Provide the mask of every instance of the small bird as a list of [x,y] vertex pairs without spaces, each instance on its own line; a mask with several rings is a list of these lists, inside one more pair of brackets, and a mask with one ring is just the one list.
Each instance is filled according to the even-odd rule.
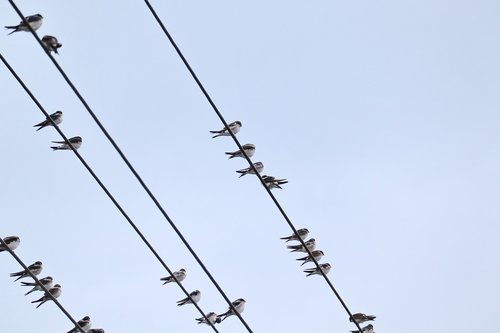
[[168,283],[175,282],[175,280],[173,277],[174,275],[179,282],[183,281],[186,277],[186,270],[182,268],[179,271],[173,272],[173,276],[170,276],[164,277],[159,280],[164,281],[166,281],[162,284],[164,285]]
[[[52,146],[53,151],[60,150],[69,150],[71,149],[69,144],[65,141],[52,141],[52,143],[56,143],[61,145],[59,146]],[[82,143],[82,139],[80,136],[76,136],[68,139],[68,142],[76,149],[80,148],[80,147]]]
[[58,42],[57,38],[53,36],[47,35],[45,35],[41,40],[47,53],[49,53],[52,51],[56,54],[58,54],[58,48],[62,47],[62,44]]
[[[37,14],[25,17],[25,20],[34,31],[38,30],[42,24],[43,16],[40,14]],[[9,33],[9,35],[15,32],[21,31],[25,31],[29,32],[30,31],[28,25],[23,21],[21,21],[20,24],[13,26],[5,26],[5,28],[14,30]]]
[[[43,290],[41,286],[36,282],[21,282],[22,287],[23,286],[32,286],[33,288],[25,294],[25,296],[35,291],[41,291]],[[50,289],[53,285],[53,279],[50,275],[46,277],[39,280],[42,285],[47,289]]]
[[49,293],[45,292],[44,297],[43,295],[40,299],[32,301],[31,303],[39,303],[36,308],[40,307],[43,304],[48,301],[52,300],[52,299],[49,295],[49,294],[53,296],[51,297],[57,298],[61,295],[62,291],[61,286],[58,284],[55,285],[49,289]]
[[[239,132],[241,127],[242,127],[242,123],[240,121],[236,121],[229,124],[228,125],[229,128],[233,134],[235,134]],[[213,138],[215,138],[221,136],[230,136],[230,134],[227,128],[225,126],[223,129],[216,131],[210,131],[211,134],[217,134],[212,137]]]
[[[319,262],[319,261],[323,256],[324,255],[323,251],[319,250],[315,250],[317,251],[312,251],[312,255],[315,260]],[[302,266],[307,263],[309,262],[313,262],[313,259],[309,255],[302,258],[296,259],[298,261],[303,261],[301,265]]]
[[[31,271],[32,274],[36,276],[41,273],[41,272],[43,268],[42,262],[38,261],[28,266],[28,270]],[[17,277],[16,281],[23,278],[27,277],[31,276],[30,275],[27,270],[17,272],[13,273],[10,274],[10,277]]]
[[[56,125],[58,125],[62,122],[63,118],[63,114],[62,111],[57,111],[55,112],[49,116]],[[47,119],[33,126],[34,127],[38,127],[37,130],[38,131],[43,128],[48,126],[52,126],[52,124],[49,119],[48,117]]]
[[308,237],[309,233],[309,231],[307,228],[297,229],[297,234],[295,234],[295,233],[289,236],[280,238],[281,239],[286,241],[286,242],[294,240],[298,240],[299,238],[303,240]]
[[[242,146],[243,150],[248,157],[252,157],[254,155],[255,151],[255,145],[251,144],[245,144]],[[238,151],[230,152],[225,152],[226,155],[230,155],[229,159],[237,157],[241,157],[244,158],[244,155],[242,151],[240,150],[236,150]]]
[[[368,325],[362,328],[362,332],[365,333],[373,333],[373,326],[372,324],[368,324]],[[350,332],[354,333],[358,333],[359,331],[357,330],[355,330]]]
[[[20,238],[16,236],[10,236],[3,238],[4,243],[6,243],[7,247],[11,250],[13,251],[14,250],[19,246],[20,242]],[[0,252],[7,251],[7,248],[2,244],[0,244]]]
[[211,323],[212,325],[218,323],[222,322],[221,321],[220,316],[219,318],[215,312],[210,312],[206,314],[206,318],[209,318],[208,319],[209,323],[205,317],[196,318],[195,320],[199,323],[197,324],[202,324],[210,325],[209,322]]
[[[307,276],[315,275],[319,275],[321,274],[319,269],[316,267],[314,268],[312,268],[304,270],[305,273],[307,273],[306,277]],[[331,268],[331,265],[328,263],[324,263],[326,264],[320,264],[321,270],[325,273],[323,274],[328,274]]]
[[86,332],[88,333],[105,333],[104,329],[91,329]]
[[[235,172],[242,174],[238,177],[240,178],[248,174],[255,174],[255,173],[252,167],[248,167],[240,170],[238,170]],[[259,174],[260,173],[261,173],[264,168],[264,166],[262,162],[254,162],[253,165]]]
[[363,323],[367,321],[371,321],[375,320],[376,316],[372,315],[367,315],[363,313],[355,313],[357,314],[353,314],[349,319],[350,322],[353,322],[353,318],[359,324]]
[[[291,250],[291,252],[302,252],[307,253],[307,251],[302,244],[297,244],[299,245],[288,245],[286,248]],[[305,242],[306,247],[311,251],[313,251],[315,248],[316,247],[315,240],[316,239],[312,238]]]
[[189,297],[187,297],[177,302],[177,305],[180,306],[191,303],[192,305],[192,301],[190,300],[192,299],[195,302],[193,303],[198,303],[201,297],[201,293],[199,290],[195,290],[188,295],[190,295],[191,299]]
[[[242,313],[244,310],[246,302],[243,298],[240,298],[231,303],[234,308],[235,308],[238,313]],[[226,318],[232,315],[235,315],[235,313],[231,307],[229,307],[229,309],[224,313],[218,316],[220,319],[221,317],[221,321],[225,320]]]
[[262,177],[264,182],[269,189],[277,188],[282,189],[281,185],[288,183],[288,180],[284,179],[276,179],[275,177],[266,175],[263,175]]
[[[86,332],[91,328],[92,324],[89,316],[85,316],[80,320],[78,322],[78,326],[83,329],[82,330]],[[68,333],[74,333],[79,332],[79,329],[75,326],[74,328],[67,332]]]

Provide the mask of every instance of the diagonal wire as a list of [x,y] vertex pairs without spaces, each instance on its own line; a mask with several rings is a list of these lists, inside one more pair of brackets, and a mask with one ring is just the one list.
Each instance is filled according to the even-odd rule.
[[45,116],[50,120],[51,124],[57,131],[75,154],[80,161],[110,199],[138,235],[161,264],[168,272],[173,277],[175,281],[182,290],[201,314],[210,324],[214,331],[218,332],[214,325],[209,321],[205,314],[193,299],[181,283],[177,279],[173,273],[160,256],[121,206],[95,173],[85,160],[69,142],[67,138],[58,126],[53,121],[43,107],[6,60],[0,52],[0,59],[37,106]]

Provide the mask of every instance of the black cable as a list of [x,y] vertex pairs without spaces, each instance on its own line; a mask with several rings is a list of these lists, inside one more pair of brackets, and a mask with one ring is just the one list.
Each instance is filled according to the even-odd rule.
[[68,140],[60,128],[56,125],[40,103],[6,60],[0,52],[0,59],[34,102],[42,112],[46,118],[50,120],[51,124],[61,136],[78,158],[80,161],[88,171],[124,217],[161,264],[168,272],[186,295],[201,314],[208,322],[215,332],[218,332],[214,325],[209,321],[205,314],[193,299],[184,287],[176,277],[146,238],[117,201],[83,158]]
[[[92,110],[55,59],[49,52],[46,52],[60,73],[89,113],[103,133],[118,153],[129,169],[134,175],[148,195],[174,230],[183,243],[198,263],[230,307],[249,332],[253,332],[240,314],[234,307],[232,303],[198,256],[184,237],[173,221],[168,215],[154,195],[113,139]],[[45,50],[44,46],[37,34],[26,21],[24,15],[15,4],[13,0],[9,0],[9,2],[22,20],[28,27],[31,32],[42,48]]]
[[0,237],[0,243],[14,258],[23,268],[34,280],[37,285],[41,287],[45,294],[45,295],[49,297],[66,316],[75,326],[81,333],[86,333],[78,324],[78,323],[60,303],[39,280],[31,271],[25,264],[17,255],[14,251],[10,249],[4,241],[2,237]]
[[[274,203],[292,230],[294,234],[298,236],[297,230],[271,191],[271,189],[267,187],[262,177],[253,164],[250,158],[248,157],[239,141],[229,127],[226,121],[199,79],[170,34],[152,6],[148,0],[144,0],[147,6],[168,39],[202,92],[211,106],[238,147],[268,193]],[[357,327],[360,333],[362,333],[362,330],[360,326],[354,319],[349,309],[326,275],[321,269],[318,262],[314,257],[309,249],[305,245],[304,240],[299,236],[298,239],[309,255],[313,260],[317,268],[328,284],[333,292]]]

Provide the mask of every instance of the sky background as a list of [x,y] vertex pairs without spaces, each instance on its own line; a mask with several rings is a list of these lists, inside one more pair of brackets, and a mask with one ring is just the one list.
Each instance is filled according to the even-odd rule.
[[[253,160],[265,163],[264,173],[290,180],[282,191],[273,191],[297,228],[307,227],[333,268],[329,277],[352,311],[376,314],[375,332],[489,332],[499,308],[500,252],[500,94],[500,2],[494,0],[346,1],[182,1],[151,2],[228,122],[239,120],[243,123],[238,139],[257,146]],[[254,332],[346,332],[354,328],[342,307],[321,277],[307,277],[279,238],[292,233],[255,176],[237,177],[235,170],[248,166],[243,159],[228,160],[223,152],[237,149],[231,138],[212,139],[208,131],[223,127],[142,1],[53,1],[16,1],[24,15],[40,13],[45,17],[38,35],[55,35],[63,45],[56,58],[230,298],[246,298],[244,317]],[[159,278],[167,274],[72,153],[50,151],[50,141],[61,139],[52,127],[36,132],[32,126],[45,118],[2,64],[0,71],[2,121],[0,125],[1,185],[0,236],[19,235],[22,243],[16,252],[28,265],[39,259],[45,264],[40,277],[51,275],[64,287],[60,301],[77,320],[88,314],[96,327],[110,332],[200,332],[212,329],[195,325],[199,314],[193,306],[176,307],[176,302],[185,296],[176,285],[161,286]],[[1,51],[49,113],[64,111],[62,129],[67,136],[83,136],[82,154],[173,270],[184,267],[189,273],[183,285],[189,290],[202,290],[201,309],[222,313],[227,305],[135,180],[31,35],[23,32],[7,36],[7,30],[0,38]],[[7,276],[21,267],[6,253],[0,255],[0,332],[66,332],[73,326],[51,302],[37,309],[29,302],[42,295],[22,296],[27,291]],[[15,25],[20,19],[7,1],[0,2],[0,25]],[[219,332],[246,332],[235,316],[218,325]]]

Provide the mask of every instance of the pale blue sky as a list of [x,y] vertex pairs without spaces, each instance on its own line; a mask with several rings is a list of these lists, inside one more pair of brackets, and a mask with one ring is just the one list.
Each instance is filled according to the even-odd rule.
[[[227,120],[242,120],[241,143],[254,143],[257,149],[252,161],[263,161],[266,173],[290,180],[284,190],[274,192],[296,226],[308,228],[333,268],[329,276],[352,311],[376,314],[375,332],[477,332],[489,330],[498,311],[500,268],[500,171],[500,45],[499,1],[252,1],[186,1],[152,1],[153,4]],[[254,176],[238,179],[235,170],[248,166],[242,159],[227,160],[223,152],[236,149],[230,138],[211,139],[208,131],[222,126],[142,1],[53,1],[17,1],[25,15],[40,13],[46,18],[38,33],[56,35],[63,45],[57,59],[231,299],[246,298],[244,317],[255,332],[346,332],[353,328],[341,306],[320,277],[307,278],[279,238],[291,232]],[[0,143],[3,203],[0,215],[0,234],[22,237],[17,253],[28,264],[40,259],[46,266],[41,276],[51,275],[64,287],[60,301],[77,319],[90,314],[95,326],[110,332],[165,331],[194,332],[211,330],[195,324],[195,307],[176,307],[175,302],[185,296],[175,285],[162,286],[158,278],[167,275],[71,152],[51,152],[50,141],[60,139],[51,127],[36,133],[32,126],[44,117],[3,66],[0,72],[3,118]],[[49,112],[64,110],[62,129],[68,136],[81,135],[84,141],[80,151],[155,246],[171,269],[187,268],[186,289],[203,291],[200,306],[206,311],[222,312],[228,307],[155,208],[32,37],[28,33],[5,34],[0,37],[1,51]],[[66,332],[72,325],[52,303],[35,310],[24,290],[7,275],[20,267],[4,253],[0,257],[1,331],[36,331]],[[13,25],[20,20],[6,0],[0,4],[0,25]],[[230,318],[217,328],[222,332],[246,332],[236,318]]]

